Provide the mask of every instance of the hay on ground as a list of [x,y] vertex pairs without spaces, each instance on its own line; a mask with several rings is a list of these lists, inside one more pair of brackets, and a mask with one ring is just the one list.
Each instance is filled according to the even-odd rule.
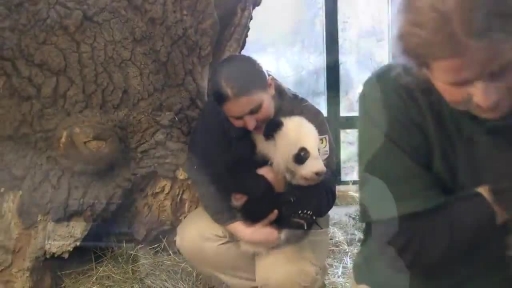
[[168,248],[165,243],[151,247],[138,246],[138,247],[125,246],[105,253],[96,261],[90,265],[81,269],[62,273],[63,281],[63,287],[68,288],[81,288],[85,287],[96,288],[165,288],[188,288],[201,287],[201,278],[199,274],[186,263],[182,256]]
[[[151,247],[135,247],[125,246],[102,255],[101,259],[80,270],[68,271],[62,274],[65,288],[80,288],[84,287],[97,288],[185,288],[208,287],[202,283],[203,277],[191,267],[187,263],[180,254],[169,249],[165,243]],[[350,287],[348,277],[351,273],[352,261],[357,251],[361,235],[361,226],[358,222],[356,213],[348,216],[333,220],[331,225],[330,232],[331,241],[330,254],[328,261],[329,273],[326,281],[327,287],[340,288]]]
[[357,211],[356,213],[352,213],[345,217],[331,221],[330,232],[330,241],[331,241],[329,257],[327,261],[327,264],[329,268],[329,273],[326,281],[327,287],[346,288],[350,288],[350,277],[353,260],[359,248],[359,244],[362,238],[362,229],[363,225],[359,223]]
[[350,184],[352,185],[343,185],[337,186],[336,191],[337,196],[336,205],[339,206],[349,206],[358,205],[359,201],[359,196],[358,185],[354,185]]

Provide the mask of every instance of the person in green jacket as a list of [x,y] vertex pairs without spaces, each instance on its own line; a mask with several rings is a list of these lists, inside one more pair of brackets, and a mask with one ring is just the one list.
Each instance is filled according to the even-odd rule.
[[353,287],[388,288],[491,288],[512,287],[512,282],[506,256],[507,220],[512,208],[512,0],[402,0],[398,32],[399,60],[380,68],[368,78],[360,95],[359,112],[360,218],[365,223],[364,238],[353,265]]

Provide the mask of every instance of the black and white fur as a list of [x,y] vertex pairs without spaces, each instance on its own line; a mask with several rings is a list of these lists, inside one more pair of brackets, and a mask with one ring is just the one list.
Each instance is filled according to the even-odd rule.
[[301,116],[288,116],[290,117],[276,118],[272,119],[265,127],[263,134],[259,134],[253,133],[252,137],[256,145],[256,151],[258,155],[269,159],[272,166],[277,172],[283,174],[288,182],[295,185],[302,185],[304,186],[316,184],[320,181],[326,172],[326,168],[319,152],[320,147],[319,136],[316,127],[305,118]]
[[[326,168],[319,152],[320,148],[319,134],[315,126],[302,116],[287,116],[289,117],[273,118],[267,123],[262,134],[253,133],[252,138],[255,144],[256,156],[263,163],[271,165],[276,172],[286,179],[287,185],[295,185],[304,186],[317,184],[323,177],[326,172]],[[296,245],[304,240],[316,221],[311,211],[303,210],[293,211],[293,201],[301,195],[282,193],[272,193],[272,197],[250,198],[243,205],[232,203],[234,207],[239,208],[243,217],[256,221],[267,216],[274,208],[280,212],[274,224],[280,231],[280,244],[282,253],[290,253],[290,258],[297,254],[299,247]],[[244,250],[249,250],[260,253],[266,251],[266,247],[260,247],[250,244],[240,243]]]

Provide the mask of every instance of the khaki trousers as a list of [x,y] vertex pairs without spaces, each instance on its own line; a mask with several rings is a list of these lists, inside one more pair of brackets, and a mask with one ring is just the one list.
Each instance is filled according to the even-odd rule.
[[313,230],[306,240],[297,247],[293,247],[294,255],[290,255],[290,250],[275,249],[263,255],[259,255],[240,249],[240,242],[223,227],[215,223],[201,206],[186,217],[177,229],[176,243],[177,247],[190,264],[202,273],[215,276],[231,287],[249,288],[256,287],[281,288],[291,288],[308,287],[312,288],[323,287],[324,279],[327,273],[326,262],[329,251],[329,236],[328,229]]

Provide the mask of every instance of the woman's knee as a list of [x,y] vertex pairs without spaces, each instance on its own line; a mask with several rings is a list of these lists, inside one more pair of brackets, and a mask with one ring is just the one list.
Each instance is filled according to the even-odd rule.
[[192,253],[202,253],[201,251],[205,249],[214,242],[224,235],[219,230],[223,229],[213,221],[202,207],[199,207],[188,215],[180,224],[177,228],[175,242],[176,240],[176,246],[183,255],[187,257]]
[[177,228],[177,232],[175,240],[177,248],[184,257],[198,268],[202,267],[208,269],[214,269],[218,266],[224,266],[223,263],[225,256],[224,254],[233,254],[236,247],[225,228],[214,222],[202,207],[195,210],[188,215]]
[[273,269],[262,269],[257,272],[257,282],[262,284],[262,287],[275,288],[288,288],[311,287],[317,288],[322,286],[323,280],[321,268],[312,264],[302,261],[300,262],[283,264],[283,266],[277,267],[273,266]]
[[256,262],[256,274],[257,282],[261,283],[262,287],[277,288],[314,287],[320,287],[324,280],[325,270],[325,263],[318,263],[314,255],[308,253],[304,250],[300,251],[296,246],[281,250],[275,250],[266,255],[259,256]]
[[233,283],[233,286],[250,283],[254,282],[254,259],[251,255],[241,251],[238,244],[223,227],[215,223],[202,208],[198,208],[187,216],[177,228],[176,243],[177,248],[189,263],[201,272],[215,275],[227,283]]
[[298,244],[271,251],[269,254],[258,257],[256,264],[256,269],[257,281],[263,284],[263,287],[289,288],[298,287],[323,287],[324,280],[327,273],[326,261],[328,257],[329,245],[329,235],[328,230],[316,230],[311,232],[306,240]]

